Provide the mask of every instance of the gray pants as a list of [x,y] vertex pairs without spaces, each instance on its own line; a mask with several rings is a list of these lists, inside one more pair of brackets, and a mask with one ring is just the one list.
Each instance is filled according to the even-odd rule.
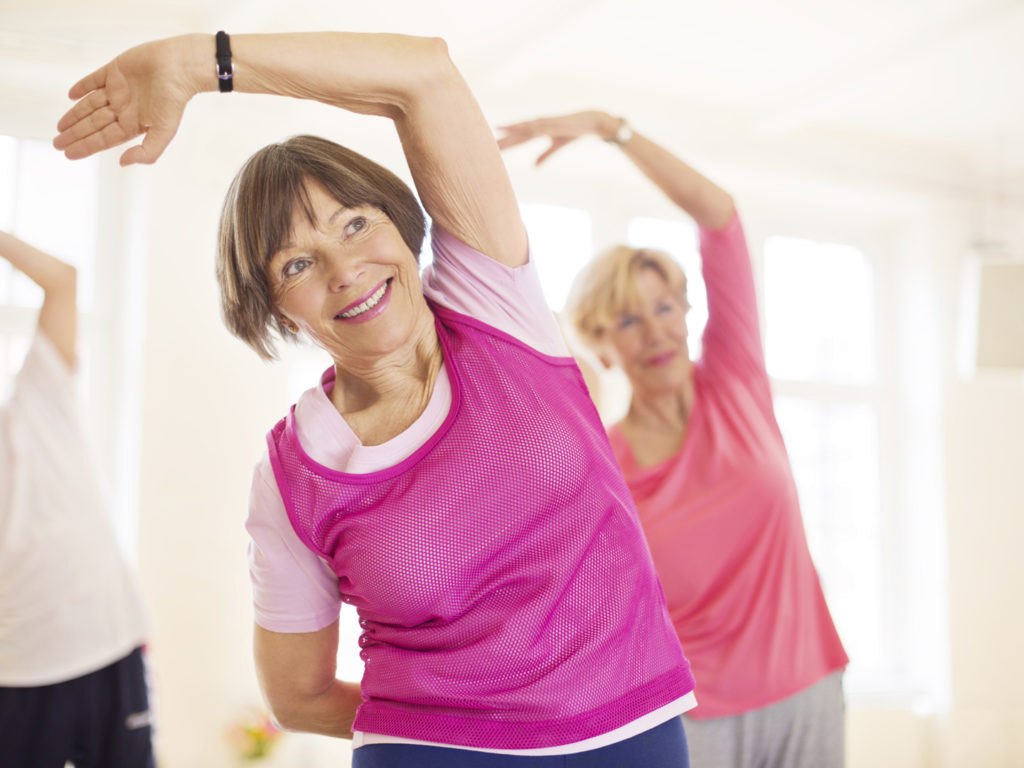
[[699,719],[683,716],[692,768],[841,768],[844,764],[845,738],[845,708],[841,681],[842,672],[838,671],[793,696],[765,707],[730,717]]

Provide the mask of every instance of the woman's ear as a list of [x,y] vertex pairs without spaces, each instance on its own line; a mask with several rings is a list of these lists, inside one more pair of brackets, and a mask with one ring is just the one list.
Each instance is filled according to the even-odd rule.
[[287,318],[282,315],[276,315],[277,320],[289,331],[294,334],[298,334],[299,330],[298,326],[294,322]]
[[605,353],[601,353],[598,355],[598,359],[601,364],[606,370],[610,370],[615,367],[609,356]]

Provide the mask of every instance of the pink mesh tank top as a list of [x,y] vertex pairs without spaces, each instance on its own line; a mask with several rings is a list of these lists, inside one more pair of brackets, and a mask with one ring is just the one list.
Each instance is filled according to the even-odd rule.
[[297,441],[292,412],[267,435],[271,461],[289,518],[301,539],[334,567],[343,600],[357,607],[363,632],[360,641],[365,668],[355,730],[444,743],[498,749],[542,748],[579,741],[613,730],[690,692],[695,685],[671,624],[632,500],[574,360],[548,357],[485,324],[438,306],[432,306],[452,388],[452,408],[442,427],[408,459],[387,470],[361,475],[337,472],[311,461]]

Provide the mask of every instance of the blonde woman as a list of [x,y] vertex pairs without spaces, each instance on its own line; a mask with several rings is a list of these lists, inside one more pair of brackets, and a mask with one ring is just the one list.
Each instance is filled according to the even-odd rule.
[[619,245],[597,256],[576,278],[566,311],[578,335],[605,366],[622,368],[633,388],[628,413],[609,430],[609,438],[637,505],[678,636],[695,672],[698,705],[683,716],[694,768],[834,768],[843,764],[844,720],[841,674],[848,660],[831,619],[805,539],[795,484],[774,412],[763,355],[751,265],[741,224],[731,196],[664,148],[632,130],[624,120],[592,110],[506,126],[500,144],[505,149],[542,136],[552,141],[537,163],[580,137],[597,136],[618,145],[637,168],[698,224],[709,311],[700,359],[691,362],[688,348],[686,278],[678,264],[665,253]]

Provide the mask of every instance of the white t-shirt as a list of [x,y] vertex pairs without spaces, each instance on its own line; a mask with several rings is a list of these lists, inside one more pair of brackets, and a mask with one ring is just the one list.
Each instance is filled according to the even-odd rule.
[[148,625],[136,581],[120,552],[78,419],[74,378],[50,340],[38,332],[16,379],[11,400],[0,406],[0,686],[40,686],[72,679],[116,662],[144,642]]

